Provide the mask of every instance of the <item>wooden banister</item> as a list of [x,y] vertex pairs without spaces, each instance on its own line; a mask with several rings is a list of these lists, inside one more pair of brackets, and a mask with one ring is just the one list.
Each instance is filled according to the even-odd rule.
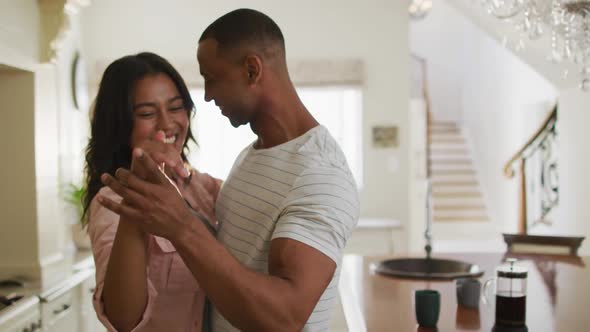
[[426,59],[415,54],[411,54],[411,57],[420,63],[422,75],[422,95],[425,102],[426,108],[426,173],[426,177],[429,179],[431,176],[431,162],[430,157],[431,135],[430,135],[432,119],[431,112],[431,100],[429,95],[428,86],[427,63]]
[[519,162],[520,173],[519,194],[520,202],[519,221],[518,230],[520,234],[527,234],[527,198],[526,183],[527,179],[525,171],[526,170],[527,154],[528,151],[534,151],[536,142],[542,142],[549,134],[557,119],[557,111],[558,107],[556,103],[552,110],[541,125],[527,141],[510,159],[504,166],[504,173],[507,178],[513,178],[515,175],[514,165]]
[[504,166],[504,173],[507,178],[513,178],[515,174],[514,168],[513,166],[516,161],[523,158],[524,154],[540,136],[544,133],[551,122],[555,120],[557,113],[557,103],[553,108],[551,112],[546,117],[542,124],[526,143],[516,152]]

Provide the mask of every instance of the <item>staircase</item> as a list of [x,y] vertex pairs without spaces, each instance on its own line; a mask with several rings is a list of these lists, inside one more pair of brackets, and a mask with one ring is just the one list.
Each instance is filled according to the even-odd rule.
[[482,195],[468,147],[459,127],[454,122],[432,122],[430,130],[431,143],[430,152],[433,200],[433,223],[480,223],[489,221]]
[[490,221],[479,184],[467,142],[456,123],[435,121],[430,125],[430,149],[433,213],[433,252],[453,252],[478,251],[494,252],[504,250],[498,226]]

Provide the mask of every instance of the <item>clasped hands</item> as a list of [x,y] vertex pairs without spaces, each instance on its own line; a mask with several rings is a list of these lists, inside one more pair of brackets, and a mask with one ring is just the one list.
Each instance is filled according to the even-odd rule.
[[98,197],[99,203],[127,220],[137,223],[140,228],[149,233],[172,240],[178,238],[190,221],[194,219],[195,213],[210,222],[212,227],[216,223],[215,210],[215,202],[219,192],[220,182],[207,174],[201,173],[196,170],[187,170],[178,152],[170,145],[164,143],[157,138],[162,136],[159,131],[155,140],[146,141],[132,150],[132,161],[130,170],[122,168],[117,169],[114,177],[106,173],[101,176],[101,181],[124,199],[120,204],[103,196]]

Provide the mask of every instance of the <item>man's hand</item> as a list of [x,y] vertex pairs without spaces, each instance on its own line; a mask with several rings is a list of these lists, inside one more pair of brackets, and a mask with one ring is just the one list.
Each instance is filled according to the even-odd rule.
[[139,171],[145,178],[143,179],[125,169],[118,169],[115,178],[106,173],[101,176],[102,182],[123,198],[123,203],[117,203],[103,196],[98,197],[99,202],[108,209],[129,220],[141,222],[141,227],[148,232],[169,239],[169,240],[182,233],[182,229],[194,218],[184,200],[179,194],[173,184],[169,182],[165,175],[161,173],[153,159],[141,149],[134,149],[132,154],[134,171]]
[[190,178],[184,179],[175,178],[175,182],[185,200],[188,202],[193,209],[201,214],[210,222],[213,227],[216,224],[215,205],[221,184],[221,180],[216,179],[210,176],[209,174],[200,172],[195,169],[192,169]]

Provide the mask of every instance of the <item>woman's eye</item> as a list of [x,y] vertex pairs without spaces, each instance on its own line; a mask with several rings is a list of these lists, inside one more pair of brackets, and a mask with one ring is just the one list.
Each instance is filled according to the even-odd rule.
[[180,111],[184,111],[184,106],[178,106],[174,107],[172,107],[171,106],[170,111],[176,112]]
[[142,118],[147,118],[151,117],[156,113],[152,112],[140,112],[142,113],[137,113],[137,117],[138,116]]

